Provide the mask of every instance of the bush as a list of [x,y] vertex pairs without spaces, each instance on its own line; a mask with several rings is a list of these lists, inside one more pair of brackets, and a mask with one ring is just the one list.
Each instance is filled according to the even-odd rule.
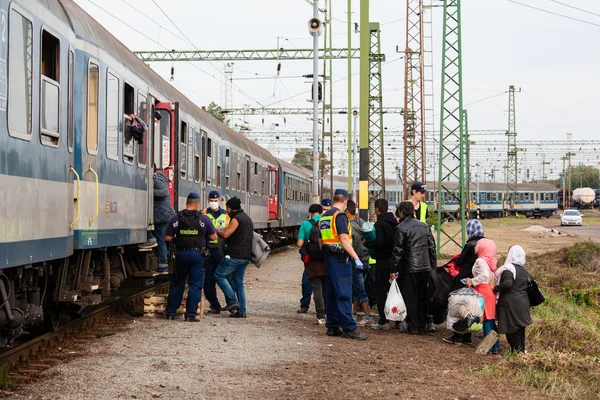
[[578,243],[568,250],[567,254],[564,261],[571,267],[580,269],[586,272],[600,272],[600,244],[593,241],[586,241],[584,242]]

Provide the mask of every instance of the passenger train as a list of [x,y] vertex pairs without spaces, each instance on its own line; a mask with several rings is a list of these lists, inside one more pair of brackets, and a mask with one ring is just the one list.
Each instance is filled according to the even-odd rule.
[[[148,270],[157,262],[153,254],[139,251],[137,245],[146,241],[147,231],[153,229],[153,181],[154,167],[168,176],[170,194],[175,209],[183,209],[188,192],[198,191],[206,207],[208,191],[217,190],[227,199],[237,195],[253,220],[255,227],[271,244],[294,237],[300,224],[306,217],[311,195],[310,173],[275,157],[270,153],[213,118],[162,79],[72,0],[0,0],[0,302],[0,347],[10,344],[25,331],[57,327],[62,310],[76,313],[107,298],[111,291],[131,280],[135,272]],[[148,122],[149,130],[140,141],[131,136],[132,114]],[[162,118],[154,122],[155,111]]]

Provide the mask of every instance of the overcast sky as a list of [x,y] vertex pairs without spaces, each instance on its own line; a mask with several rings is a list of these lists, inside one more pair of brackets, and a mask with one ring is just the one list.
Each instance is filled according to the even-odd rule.
[[[579,139],[599,139],[600,47],[597,40],[600,34],[600,2],[585,0],[564,0],[560,2],[589,11],[595,15],[564,6],[552,0],[517,0],[522,3],[589,22],[589,24],[525,7],[505,0],[463,0],[463,62],[464,102],[469,114],[469,129],[507,129],[508,94],[504,94],[511,83],[522,90],[516,97],[518,140],[552,139],[565,140],[567,132],[573,133],[573,142]],[[229,0],[218,2],[191,0],[75,0],[86,10],[132,50],[173,49],[276,49],[278,36],[282,48],[310,48],[313,42],[305,27],[313,9],[305,0]],[[311,61],[283,61],[280,78],[275,79],[277,61],[247,61],[234,64],[233,106],[308,107],[310,84],[299,76],[312,72]],[[382,48],[387,60],[383,70],[384,106],[403,106],[404,63],[395,46],[405,47],[405,1],[371,0],[371,21],[381,22]],[[175,63],[175,86],[201,106],[214,101],[221,104],[224,77],[222,62]],[[248,117],[249,127],[255,131],[310,131],[311,123],[305,116],[283,117]],[[439,108],[442,8],[433,9],[436,114]],[[335,107],[345,107],[347,103],[347,61],[335,61],[333,74]],[[333,0],[334,47],[346,47],[346,1]],[[402,128],[401,116],[387,116],[384,125],[392,132]],[[168,80],[172,64],[168,63],[152,63],[151,67]],[[334,118],[334,130],[347,131],[347,121],[345,115]],[[359,0],[353,0],[352,21],[359,22]],[[358,106],[358,76],[354,76],[353,105]],[[360,34],[352,34],[353,47],[358,47]],[[153,2],[158,4],[182,32],[177,29]],[[354,73],[358,72],[358,60],[353,65]]]

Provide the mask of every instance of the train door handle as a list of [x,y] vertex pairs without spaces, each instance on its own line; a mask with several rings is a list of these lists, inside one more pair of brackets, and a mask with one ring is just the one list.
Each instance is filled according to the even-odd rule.
[[94,174],[95,180],[96,197],[95,200],[95,212],[94,216],[90,219],[89,224],[90,228],[96,219],[98,215],[99,211],[99,186],[98,175],[91,165],[90,165],[88,171],[87,169],[86,173],[90,171]]
[[76,197],[74,201],[76,206],[76,215],[74,220],[70,225],[69,223],[69,228],[72,229],[79,220],[80,214],[80,179],[79,175],[73,167],[74,166],[70,166],[70,171],[73,172],[77,182],[76,185]]

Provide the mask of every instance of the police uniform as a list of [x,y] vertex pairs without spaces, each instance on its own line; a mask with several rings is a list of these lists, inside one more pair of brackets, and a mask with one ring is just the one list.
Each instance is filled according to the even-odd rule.
[[335,207],[333,207],[323,215],[319,222],[319,226],[325,254],[326,274],[326,290],[325,307],[327,319],[326,324],[327,329],[336,329],[340,328],[345,332],[355,331],[356,323],[352,315],[352,284],[353,272],[349,256],[341,247],[340,234],[347,234],[351,241],[351,227],[345,214]]
[[[214,234],[215,230],[210,219],[198,211],[188,210],[183,210],[171,217],[167,225],[165,236],[174,237],[173,241],[177,252],[176,256],[175,271],[171,279],[167,305],[165,312],[166,318],[174,318],[182,302],[186,281],[188,282],[188,292],[185,316],[186,320],[196,318],[198,304],[201,299],[205,276],[204,263],[208,236]],[[200,199],[197,194],[191,193],[187,199]]]
[[[218,265],[224,257],[222,248],[224,240],[219,238],[208,242],[208,247],[210,255],[206,260],[204,290],[205,296],[210,304],[211,311],[214,313],[220,312],[221,306],[219,302],[216,290],[216,282],[214,278],[214,274]],[[217,211],[207,208],[202,211],[209,218],[216,229],[227,228],[231,219],[224,209],[220,208]],[[220,194],[216,191],[211,191],[209,195],[209,199],[216,199],[220,198]]]

